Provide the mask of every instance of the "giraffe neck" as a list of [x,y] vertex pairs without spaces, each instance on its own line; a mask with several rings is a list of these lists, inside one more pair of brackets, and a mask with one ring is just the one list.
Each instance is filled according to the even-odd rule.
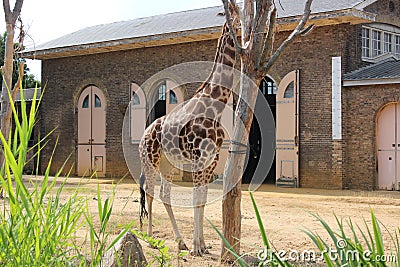
[[201,97],[210,97],[214,99],[218,100],[226,104],[230,96],[233,83],[235,59],[236,52],[233,40],[230,33],[227,25],[225,23],[220,39],[219,37],[216,53],[212,70],[208,79],[207,80],[198,91],[201,95]]

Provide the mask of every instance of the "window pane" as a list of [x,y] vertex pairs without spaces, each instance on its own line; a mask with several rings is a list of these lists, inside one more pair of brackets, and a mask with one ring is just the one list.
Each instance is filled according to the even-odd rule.
[[261,81],[260,88],[261,92],[262,90],[263,95],[275,95],[277,91],[277,89],[276,85],[273,81],[273,80],[268,77],[266,77]]
[[178,104],[177,96],[176,95],[174,91],[170,90],[169,95],[170,93],[169,98],[170,96],[169,100],[169,104]]
[[400,35],[396,35],[395,38],[395,53],[396,55],[400,55]]
[[158,91],[158,100],[166,100],[166,84],[164,83],[160,85]]
[[372,56],[374,57],[380,55],[382,53],[381,42],[381,33],[380,31],[372,30]]
[[391,53],[392,51],[392,34],[388,33],[384,33],[383,51],[385,53]]
[[82,104],[82,108],[89,108],[89,95],[87,95],[84,99]]
[[132,101],[133,105],[140,105],[140,100],[138,96],[135,92],[133,92]]
[[364,28],[362,30],[362,57],[369,57],[370,55],[370,29]]
[[95,108],[97,108],[101,107],[101,101],[99,97],[95,94]]
[[286,88],[284,95],[284,98],[294,98],[294,82],[292,81]]

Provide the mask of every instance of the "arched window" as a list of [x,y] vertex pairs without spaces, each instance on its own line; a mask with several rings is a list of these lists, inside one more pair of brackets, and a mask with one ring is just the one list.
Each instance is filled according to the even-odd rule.
[[285,98],[294,98],[294,82],[292,81],[293,82],[289,83],[285,90],[284,97]]
[[87,95],[84,99],[82,104],[82,108],[89,108],[89,95]]
[[178,104],[178,100],[176,95],[174,91],[172,90],[170,90],[169,93],[169,104]]
[[138,105],[142,104],[140,102],[139,96],[134,92],[132,92],[133,96],[132,94],[132,101],[133,105]]
[[96,93],[95,96],[95,108],[100,108],[101,106],[101,101],[98,95]]

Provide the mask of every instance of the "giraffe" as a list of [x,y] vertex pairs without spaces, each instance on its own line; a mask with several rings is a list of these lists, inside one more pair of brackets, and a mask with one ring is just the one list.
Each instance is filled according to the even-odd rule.
[[[194,96],[180,107],[176,109],[166,116],[159,118],[147,127],[139,144],[139,152],[142,168],[140,179],[141,206],[140,217],[140,225],[144,216],[148,216],[148,226],[147,231],[148,235],[152,236],[152,205],[156,178],[161,174],[160,198],[163,202],[172,224],[175,238],[180,250],[188,249],[180,234],[172,209],[170,196],[172,176],[175,166],[189,164],[193,179],[193,192],[194,222],[192,255],[200,256],[207,252],[203,232],[204,210],[207,199],[208,184],[211,180],[219,157],[219,152],[224,139],[224,131],[220,122],[221,116],[227,102],[230,97],[233,80],[236,50],[229,28],[225,22],[218,43],[212,70],[208,78],[197,90]],[[239,26],[239,22],[236,15],[232,21],[235,30]],[[147,211],[144,205],[147,198]],[[146,182],[146,190],[143,186]]]

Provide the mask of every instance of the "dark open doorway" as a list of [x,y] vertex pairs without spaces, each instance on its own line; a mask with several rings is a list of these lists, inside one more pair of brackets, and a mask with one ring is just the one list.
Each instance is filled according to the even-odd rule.
[[[259,159],[260,157],[262,140],[260,128],[257,120],[254,118],[251,128],[249,136],[249,147],[250,147],[247,164],[242,180],[243,183],[250,183],[254,173],[259,163]],[[276,97],[277,87],[273,80],[266,76],[262,81],[259,88],[262,94],[268,102],[270,108],[273,115],[274,121],[276,118]],[[271,168],[264,181],[264,183],[275,183],[276,172],[276,168],[275,163],[276,159],[274,156],[274,160],[272,164]],[[255,113],[261,114],[256,111],[262,107],[258,100],[255,107]]]

